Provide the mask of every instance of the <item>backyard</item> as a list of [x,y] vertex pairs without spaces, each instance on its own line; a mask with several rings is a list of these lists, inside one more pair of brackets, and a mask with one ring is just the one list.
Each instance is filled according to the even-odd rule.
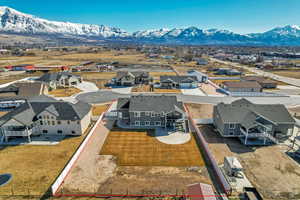
[[100,153],[102,155],[113,155],[117,157],[117,164],[120,166],[203,166],[204,162],[201,156],[201,154],[193,137],[190,141],[184,144],[176,145],[165,144],[158,141],[154,136],[154,131],[145,131],[135,130],[131,131],[121,130],[112,130],[109,134],[102,149]]

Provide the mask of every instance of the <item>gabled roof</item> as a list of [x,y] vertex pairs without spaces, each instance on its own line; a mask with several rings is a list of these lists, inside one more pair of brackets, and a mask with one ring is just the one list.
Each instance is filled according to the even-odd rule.
[[62,101],[58,101],[54,99],[45,97],[46,96],[42,96],[37,98],[31,99],[22,104],[18,107],[12,111],[6,114],[0,118],[0,125],[1,125],[10,119],[15,119],[25,125],[31,124],[35,117],[44,111],[47,111],[53,114],[57,117],[57,120],[79,120],[83,118],[91,109],[91,105],[80,101],[75,104],[70,103]]
[[61,79],[62,78],[69,78],[73,76],[76,77],[80,77],[77,75],[75,75],[71,73],[67,72],[57,72],[53,73],[47,73],[41,76],[41,77],[37,79],[37,81],[46,82],[57,81]]
[[130,72],[126,71],[121,71],[117,72],[117,74],[115,78],[118,80],[128,75],[134,77],[145,77],[145,78],[149,77],[149,72],[139,71]]
[[119,98],[118,100],[117,109],[123,108],[129,106],[129,110],[130,112],[135,111],[150,111],[157,112],[159,113],[164,112],[168,113],[169,112],[181,110],[181,112],[184,112],[184,108],[182,102],[178,102],[176,96],[155,95],[139,95],[137,96],[133,96],[130,98]]
[[[245,124],[250,122],[243,122],[247,120],[251,121],[255,116],[262,117],[274,123],[295,123],[295,121],[288,111],[284,105],[280,104],[255,104],[245,99],[241,99],[235,101],[230,104],[219,103],[215,107],[220,115],[224,123],[243,123]],[[251,123],[246,125],[251,127]]]
[[171,81],[175,83],[188,83],[197,82],[197,78],[196,76],[192,76],[187,75],[183,76],[160,76],[160,82],[164,82],[166,83]]

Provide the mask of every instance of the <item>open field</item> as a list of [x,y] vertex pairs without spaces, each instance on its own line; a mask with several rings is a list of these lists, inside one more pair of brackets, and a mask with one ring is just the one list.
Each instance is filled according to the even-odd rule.
[[164,89],[154,88],[154,92],[157,93],[181,93],[181,90],[179,89]]
[[107,110],[110,105],[111,104],[108,104],[104,105],[93,105],[92,108],[92,115],[94,116],[98,116],[100,115]]
[[120,166],[203,166],[204,162],[201,155],[194,138],[192,138],[188,143],[177,145],[171,145],[162,143],[157,140],[154,136],[154,131],[135,131],[112,130],[109,134],[102,149],[100,153],[102,155],[113,155],[117,157],[117,164]]
[[114,72],[75,72],[74,74],[80,75],[85,80],[102,79],[109,80],[116,76],[116,73]]
[[32,195],[42,195],[45,193],[64,167],[73,154],[85,137],[87,132],[91,129],[91,125],[83,136],[75,137],[67,137],[57,145],[49,146],[20,146],[0,147],[0,173],[11,173],[13,177],[12,181],[8,184],[0,188],[0,195],[11,195],[13,190],[14,195],[28,195],[28,191]]
[[77,94],[81,92],[81,90],[77,88],[72,87],[70,88],[63,88],[55,89],[51,91],[48,92],[49,95],[53,95],[55,97],[67,97]]
[[[300,196],[300,172],[299,165],[293,160],[286,155],[283,151],[283,149],[288,147],[278,145],[253,148],[242,145],[238,139],[224,138],[214,131],[212,126],[201,126],[199,127],[208,143],[210,149],[219,164],[223,163],[224,157],[227,156],[236,156],[242,164],[245,173],[250,182],[253,184],[264,197],[264,198],[269,200],[274,199],[283,199],[290,200],[292,196]],[[295,199],[300,199],[296,197]]]
[[272,73],[282,76],[286,76],[287,77],[300,79],[300,70],[284,70],[280,71],[272,71]]

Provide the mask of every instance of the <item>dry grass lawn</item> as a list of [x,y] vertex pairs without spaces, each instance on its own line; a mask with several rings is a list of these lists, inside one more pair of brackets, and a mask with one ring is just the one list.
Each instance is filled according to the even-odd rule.
[[77,74],[81,76],[83,76],[81,77],[85,80],[91,80],[102,79],[109,80],[116,76],[116,73],[114,72],[77,72],[73,74]]
[[193,137],[188,143],[177,145],[172,145],[166,144],[159,142],[154,136],[154,131],[130,131],[114,130],[110,132],[100,153],[102,155],[113,155],[117,157],[117,164],[120,166],[203,166],[204,162],[201,156],[201,154]]
[[61,88],[50,91],[49,90],[49,95],[52,95],[56,97],[68,97],[78,93],[82,91],[81,90],[77,88],[72,87],[70,88]]
[[213,116],[213,104],[199,104],[191,103],[187,103],[184,105],[188,108],[190,115],[191,113],[192,118],[212,118]]
[[0,188],[0,195],[11,195],[13,189],[14,195],[28,195],[28,188],[31,195],[43,195],[54,181],[66,164],[85,137],[85,134],[79,137],[70,137],[65,139],[57,145],[49,146],[13,146],[0,148],[0,173],[11,173],[13,177],[12,181],[8,184]]
[[92,106],[92,115],[95,116],[99,116],[104,112],[107,110],[110,105],[111,104],[108,104],[104,105],[96,105]]
[[157,93],[181,93],[181,90],[179,89],[164,89],[154,88],[154,92]]
[[159,79],[159,77],[165,75],[172,76],[176,76],[176,73],[174,72],[150,72],[149,75],[157,79]]
[[150,85],[139,85],[134,87],[133,87],[131,92],[150,92]]

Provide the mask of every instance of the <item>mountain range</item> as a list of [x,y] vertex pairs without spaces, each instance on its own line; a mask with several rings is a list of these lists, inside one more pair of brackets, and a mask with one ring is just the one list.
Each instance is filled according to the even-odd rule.
[[119,28],[102,25],[80,24],[76,23],[51,21],[17,11],[17,10],[7,7],[0,7],[0,33],[9,33],[36,36],[43,34],[53,37],[58,36],[69,37],[83,37],[89,39],[123,41],[146,43],[175,44],[185,44],[196,45],[205,44],[242,45],[287,45],[296,46],[300,45],[300,27],[296,25],[289,25],[282,27],[277,27],[269,31],[261,33],[241,34],[236,33],[226,30],[211,29],[205,30],[195,27],[180,28],[168,29],[164,28],[155,30],[138,31],[133,33],[129,33]]

